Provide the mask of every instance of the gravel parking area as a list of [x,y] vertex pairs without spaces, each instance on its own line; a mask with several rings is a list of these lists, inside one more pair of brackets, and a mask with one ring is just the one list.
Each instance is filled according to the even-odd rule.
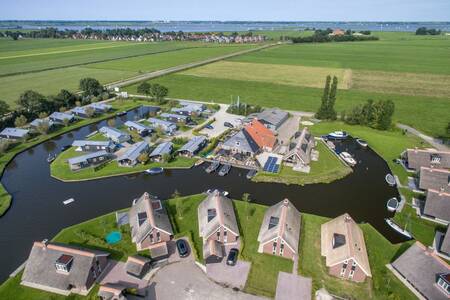
[[234,125],[234,126],[238,126],[240,125],[243,118],[242,116],[235,115],[227,113],[226,110],[228,109],[228,105],[222,104],[220,104],[220,110],[216,112],[213,116],[216,120],[210,125],[214,127],[212,128],[214,129],[209,129],[205,128],[200,131],[201,134],[206,134],[210,138],[219,136],[228,129],[230,129],[228,127],[224,126],[224,122],[228,122]]

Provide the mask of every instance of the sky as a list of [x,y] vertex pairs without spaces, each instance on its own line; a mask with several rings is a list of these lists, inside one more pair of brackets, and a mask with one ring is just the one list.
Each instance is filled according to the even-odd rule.
[[450,21],[450,0],[308,0],[205,0],[63,0],[1,0],[0,20],[147,20],[215,20],[224,21],[231,20],[241,21],[245,20],[258,21]]

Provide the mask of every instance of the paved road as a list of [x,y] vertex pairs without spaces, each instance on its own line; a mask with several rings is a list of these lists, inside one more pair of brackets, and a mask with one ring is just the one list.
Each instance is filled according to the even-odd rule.
[[440,139],[434,138],[430,136],[426,135],[412,127],[403,124],[397,123],[397,127],[401,129],[406,130],[410,133],[417,136],[431,144],[434,147],[439,150],[444,151],[449,151],[450,149],[447,145],[444,145]]
[[125,86],[133,84],[138,82],[155,78],[177,72],[196,67],[216,62],[222,60],[241,55],[257,51],[274,46],[279,44],[267,44],[262,46],[246,50],[240,51],[225,55],[208,59],[202,61],[194,62],[156,71],[147,73],[134,77],[116,82],[111,83],[104,85],[108,88],[112,88]]

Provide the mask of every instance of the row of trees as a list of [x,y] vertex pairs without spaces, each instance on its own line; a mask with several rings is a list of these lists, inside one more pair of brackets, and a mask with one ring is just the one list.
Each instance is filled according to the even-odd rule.
[[159,104],[161,104],[165,102],[165,98],[168,94],[168,90],[166,87],[156,83],[155,84],[151,84],[147,82],[142,82],[142,83],[138,85],[137,90],[138,93],[143,94],[149,96],[155,101]]
[[316,34],[316,33],[311,36],[302,37],[298,37],[288,38],[294,43],[315,43],[338,42],[343,42],[366,41],[372,41],[379,40],[379,38],[375,36],[364,36],[346,35],[348,34],[342,35],[330,35]]
[[337,114],[334,107],[336,101],[337,91],[338,80],[336,76],[333,76],[333,80],[331,84],[331,75],[327,75],[326,81],[321,101],[321,105],[315,115],[316,119],[327,120],[337,120]]
[[393,101],[389,100],[384,100],[374,101],[370,99],[363,105],[358,105],[353,108],[348,114],[345,111],[341,116],[342,120],[349,124],[356,125],[362,125],[381,130],[388,130],[392,125],[392,119],[395,109],[395,105]]
[[425,27],[419,27],[416,31],[415,35],[440,35],[442,33],[441,30],[437,30],[433,28],[429,29]]
[[249,105],[246,103],[236,102],[229,106],[229,107],[226,112],[233,114],[246,116],[250,114],[262,112],[262,107],[258,105]]

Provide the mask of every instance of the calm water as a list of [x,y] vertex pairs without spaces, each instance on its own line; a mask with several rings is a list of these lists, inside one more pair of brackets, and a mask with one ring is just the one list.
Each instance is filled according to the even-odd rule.
[[[310,213],[330,217],[334,217],[346,212],[350,213],[356,221],[370,223],[387,238],[393,242],[398,242],[403,239],[385,224],[384,218],[390,216],[386,209],[386,199],[398,195],[397,190],[387,185],[384,178],[389,171],[386,163],[370,149],[362,149],[352,140],[337,144],[338,149],[346,149],[356,157],[358,164],[353,173],[345,178],[330,184],[318,184],[301,187],[292,185],[253,183],[245,179],[246,171],[233,168],[229,175],[222,177],[205,173],[202,166],[188,170],[167,170],[164,175],[150,176],[142,174],[75,183],[64,183],[50,177],[49,164],[45,161],[49,153],[57,153],[62,146],[69,144],[75,139],[81,138],[106,124],[102,123],[85,127],[59,137],[35,147],[17,156],[6,169],[1,182],[13,196],[12,208],[0,220],[0,281],[2,281],[27,258],[33,241],[52,237],[63,228],[118,209],[129,207],[132,200],[146,191],[163,199],[168,198],[176,190],[185,195],[199,193],[214,187],[229,191],[233,198],[240,198],[244,192],[250,193],[253,202],[269,205],[273,204],[285,198],[289,198],[301,212]],[[128,118],[133,120],[142,110],[130,112],[125,117],[117,118],[116,125]],[[72,197],[77,201],[66,206],[61,202]]]
[[446,31],[450,31],[450,22],[300,22],[234,22],[202,21],[195,22],[191,21],[172,21],[168,22],[160,21],[119,21],[115,22],[111,21],[0,21],[0,28],[13,28],[20,25],[23,29],[36,29],[48,27],[55,27],[61,30],[67,29],[80,30],[86,27],[103,30],[129,27],[134,29],[145,28],[155,28],[163,32],[173,31],[196,32],[206,32],[213,31],[218,32],[222,31],[225,32],[255,30],[273,30],[294,29],[315,28],[320,29],[333,28],[337,28],[359,30],[386,31],[414,31],[419,27],[423,27],[439,29]]

